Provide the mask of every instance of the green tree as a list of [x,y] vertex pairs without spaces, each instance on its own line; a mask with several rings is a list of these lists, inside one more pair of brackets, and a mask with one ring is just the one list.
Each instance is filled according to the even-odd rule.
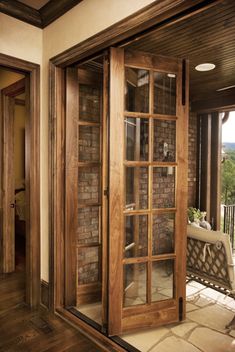
[[226,152],[227,156],[227,157],[222,165],[222,202],[227,205],[231,204],[235,204],[235,152],[234,150]]

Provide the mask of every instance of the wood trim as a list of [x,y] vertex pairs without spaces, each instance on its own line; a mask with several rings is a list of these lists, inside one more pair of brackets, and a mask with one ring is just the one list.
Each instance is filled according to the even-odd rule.
[[211,197],[210,201],[211,205],[211,218],[213,226],[213,230],[220,230],[221,214],[221,207],[220,209],[221,201],[221,155],[222,133],[222,118],[221,114],[217,112],[212,114],[212,119],[211,152]]
[[49,306],[49,283],[43,280],[41,280],[41,304],[47,308],[48,310]]
[[28,232],[27,249],[29,253],[26,266],[26,303],[33,307],[38,306],[40,302],[40,103],[40,66],[36,64],[12,57],[4,54],[0,54],[0,65],[12,69],[16,69],[26,74],[30,88],[29,103],[26,107],[29,117],[28,132],[28,136],[26,143],[28,166],[29,172],[26,181],[26,187],[29,191],[28,197],[30,206],[30,216],[28,226]]
[[25,78],[22,79],[10,85],[2,90],[4,94],[10,97],[16,97],[16,96],[25,92]]
[[[177,88],[178,92],[177,94],[183,94],[182,90],[182,86],[185,85],[185,97],[184,105],[182,105],[182,95],[181,98],[181,102],[178,98],[177,113],[179,117],[177,121],[177,130],[176,145],[178,165],[176,179],[176,187],[178,190],[176,200],[176,206],[177,210],[176,215],[176,219],[177,225],[175,224],[176,231],[175,238],[176,247],[175,250],[178,255],[178,259],[175,263],[175,276],[178,281],[173,284],[181,288],[178,290],[177,303],[178,314],[179,320],[179,305],[178,307],[179,298],[182,297],[183,301],[183,307],[182,318],[185,319],[186,315],[186,283],[186,271],[186,247],[187,233],[186,229],[187,223],[187,211],[188,191],[188,143],[189,97],[189,62],[186,60],[182,60],[182,63],[179,68],[178,77],[182,77],[183,80],[179,79]],[[181,74],[185,68],[185,75]]]
[[103,72],[104,70],[103,79],[103,106],[102,127],[103,131],[102,136],[102,148],[103,152],[102,165],[102,226],[102,321],[104,326],[107,326],[108,320],[108,253],[108,224],[109,212],[108,205],[109,201],[108,197],[109,177],[108,167],[109,159],[109,128],[109,99],[108,95],[109,89],[109,59],[107,53],[103,60]]
[[110,174],[109,190],[110,190],[109,207],[109,212],[110,216],[109,223],[109,234],[110,238],[109,243],[109,258],[112,258],[109,263],[109,302],[117,302],[109,305],[109,335],[117,335],[121,330],[122,302],[123,272],[122,268],[123,234],[124,225],[123,224],[124,218],[120,215],[123,211],[123,188],[124,182],[123,167],[119,166],[123,164],[124,148],[124,131],[123,127],[124,95],[124,53],[123,49],[111,48],[110,57],[110,100],[112,103],[110,106],[110,142],[110,158],[109,162]]
[[12,1],[6,0],[0,0],[0,12],[6,13],[5,14],[16,18],[30,24],[40,28],[42,28],[42,23],[40,15],[40,13],[36,10],[26,5],[15,0],[10,0]]
[[70,0],[50,1],[45,5],[41,9],[37,10],[20,2],[16,0],[0,0],[0,11],[8,15],[23,21],[32,25],[38,27],[42,29],[44,28],[78,4],[84,0]]
[[83,334],[91,340],[100,348],[105,352],[126,352],[126,349],[123,348],[118,345],[108,337],[98,331],[94,328],[72,314],[68,311],[64,309],[61,308],[56,310],[55,314],[77,329]]
[[15,104],[19,106],[25,106],[25,100],[21,99],[15,99]]
[[105,49],[118,44],[133,40],[147,32],[170,24],[177,20],[178,21],[194,14],[194,12],[198,12],[215,5],[222,1],[222,0],[171,0],[162,0],[161,2],[155,1],[151,4],[104,30],[85,40],[51,59],[51,60],[54,65],[64,67],[91,56],[96,55]]
[[1,240],[2,252],[2,269],[3,273],[10,273],[15,271],[15,219],[15,211],[14,207],[15,201],[15,196],[14,191],[15,187],[14,182],[14,163],[12,163],[12,158],[14,154],[14,98],[5,94],[4,90],[1,91],[2,109],[1,123],[2,133],[2,152],[1,159],[2,181],[1,185],[2,191],[2,195],[1,199],[2,203],[2,236]]
[[65,224],[65,201],[64,192],[60,191],[64,189],[65,169],[64,161],[65,163],[65,70],[50,64],[50,97],[49,146],[49,173],[51,177],[49,179],[49,192],[51,196],[49,199],[51,199],[49,206],[49,238],[50,254],[51,252],[49,263],[49,297],[50,301],[49,305],[51,310],[55,311],[56,307],[63,307],[64,303],[64,277],[65,269],[64,248],[65,238],[64,240]]
[[65,167],[65,306],[76,306],[76,261],[77,255],[75,234],[77,230],[78,198],[78,163],[77,159],[78,157],[78,126],[77,122],[78,118],[78,77],[76,68],[66,68],[66,126]]
[[42,26],[41,28],[44,28],[71,9],[78,4],[84,0],[61,0],[59,1],[51,1],[49,2],[39,10],[39,13],[41,18]]
[[211,114],[205,114],[201,116],[201,149],[200,172],[201,176],[200,189],[200,209],[207,212],[207,218],[210,222],[210,205],[211,183],[211,123],[212,125],[211,118]]

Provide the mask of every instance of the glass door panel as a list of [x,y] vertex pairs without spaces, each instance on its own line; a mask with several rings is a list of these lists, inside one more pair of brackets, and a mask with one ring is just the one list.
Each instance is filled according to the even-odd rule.
[[148,207],[148,184],[149,180],[148,173],[148,167],[126,167],[125,172],[126,202],[125,208],[128,210],[147,209]]
[[66,192],[66,219],[65,224],[66,232],[66,247],[65,260],[66,264],[65,283],[65,305],[73,313],[86,320],[88,317],[91,324],[97,323],[101,331],[107,323],[107,274],[106,260],[107,242],[107,195],[104,195],[104,190],[107,190],[107,141],[106,137],[107,97],[103,87],[107,85],[107,59],[102,57],[75,67],[67,69],[67,88],[66,97],[67,101],[66,114],[66,175],[65,180]]
[[126,258],[133,258],[147,256],[148,254],[148,237],[147,239],[148,231],[148,215],[132,215],[125,217],[125,227],[124,256]]
[[157,209],[158,208],[175,208],[175,167],[171,166],[167,166],[163,167],[159,167],[153,167],[153,171],[152,194],[152,207]]
[[133,306],[146,304],[147,300],[147,272],[146,263],[133,263],[124,265],[124,280],[123,287],[124,285],[123,303],[124,307],[128,307]]
[[164,260],[154,261],[152,264],[152,280],[151,301],[153,302],[164,301],[175,298],[174,293],[174,260],[170,259],[171,260]]
[[98,323],[102,324],[102,268],[101,245],[102,234],[101,233],[102,208],[101,203],[101,178],[102,174],[101,161],[102,121],[102,73],[98,70],[92,70],[84,64],[83,67],[78,69],[78,94],[79,98],[78,115],[78,230],[77,253],[76,308],[85,315]]
[[109,335],[118,334],[133,329],[160,325],[179,320],[184,307],[178,303],[184,301],[185,293],[186,209],[185,185],[187,185],[187,153],[180,143],[185,143],[187,139],[187,123],[188,101],[183,107],[182,90],[182,60],[164,58],[144,53],[133,52],[122,49],[111,49],[110,72],[111,81],[110,92],[110,211],[109,312]]
[[147,161],[149,152],[149,123],[148,119],[129,117],[125,117],[125,150],[126,148],[125,156],[126,160],[131,161]]
[[154,255],[167,254],[174,253],[175,249],[174,242],[175,244],[175,213],[169,213],[163,212],[165,213],[153,214],[152,227],[152,253],[154,257]]
[[149,71],[141,69],[126,67],[125,70],[125,103],[126,111],[141,112],[145,113],[149,112]]
[[155,72],[153,73],[154,77],[154,114],[172,115],[176,115],[176,82],[177,78],[175,73]]

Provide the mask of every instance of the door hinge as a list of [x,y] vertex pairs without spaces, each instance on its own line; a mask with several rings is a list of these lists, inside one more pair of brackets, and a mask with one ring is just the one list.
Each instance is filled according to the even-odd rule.
[[186,102],[186,61],[184,58],[182,61],[182,105],[185,106]]
[[106,189],[104,191],[104,196],[108,196],[107,197],[109,196],[109,191],[110,190]]
[[179,321],[182,321],[183,319],[183,299],[181,296],[179,299]]

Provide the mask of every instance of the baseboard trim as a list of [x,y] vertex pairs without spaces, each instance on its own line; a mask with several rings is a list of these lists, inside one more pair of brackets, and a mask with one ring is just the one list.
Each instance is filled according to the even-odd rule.
[[43,280],[41,280],[41,305],[47,308],[48,310],[49,308],[49,283]]

